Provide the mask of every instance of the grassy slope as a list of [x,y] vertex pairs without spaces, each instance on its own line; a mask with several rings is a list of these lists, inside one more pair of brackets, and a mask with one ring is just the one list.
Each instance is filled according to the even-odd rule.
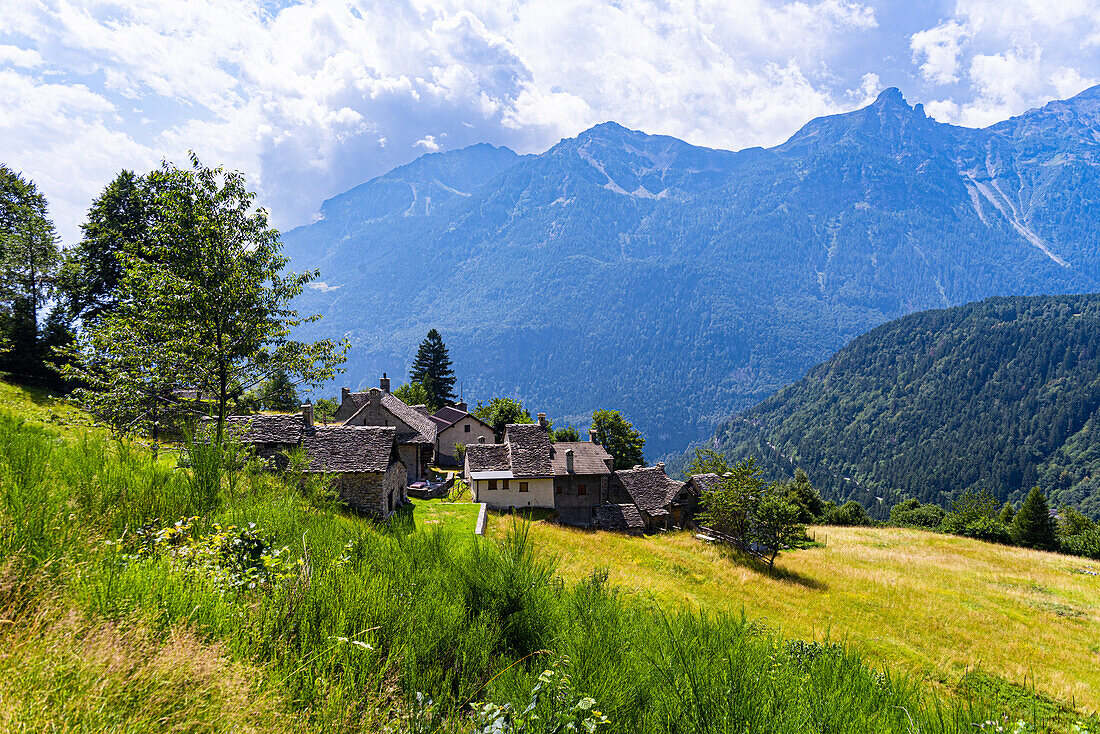
[[[845,639],[878,661],[897,664],[952,685],[969,668],[980,667],[1016,683],[1034,685],[1038,691],[1095,712],[1100,709],[1100,578],[1077,571],[1091,566],[1087,560],[918,531],[892,528],[816,528],[818,539],[827,536],[827,545],[783,555],[776,563],[781,572],[772,576],[682,532],[642,538],[582,531],[536,522],[530,529],[536,544],[559,557],[561,574],[575,579],[607,567],[612,581],[664,606],[683,605],[709,610],[744,611],[750,619],[763,618],[789,637]],[[506,518],[494,517],[488,533],[500,536],[510,524]]]

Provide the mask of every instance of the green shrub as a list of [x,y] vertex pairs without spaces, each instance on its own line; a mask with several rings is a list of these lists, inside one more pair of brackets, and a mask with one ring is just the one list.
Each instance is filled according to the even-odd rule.
[[853,500],[839,507],[831,503],[826,503],[821,520],[822,524],[841,526],[870,526],[875,524],[861,504]]
[[960,529],[957,534],[979,540],[1007,545],[1013,545],[1013,537],[1009,529],[1000,523],[999,519],[985,518],[978,518]]
[[896,505],[890,510],[890,524],[905,527],[916,527],[930,529],[936,529],[940,527],[946,514],[944,509],[934,504],[923,504],[915,498],[910,498]]

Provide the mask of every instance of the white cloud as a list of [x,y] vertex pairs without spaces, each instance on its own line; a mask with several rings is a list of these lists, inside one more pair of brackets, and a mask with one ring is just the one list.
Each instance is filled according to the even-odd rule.
[[7,65],[14,67],[29,68],[37,67],[42,65],[43,61],[39,53],[32,49],[24,49],[17,46],[0,44],[0,66]]
[[923,77],[938,84],[952,83],[958,81],[959,59],[963,44],[970,35],[970,31],[956,21],[952,20],[912,35],[910,44],[915,59],[923,59],[920,70]]
[[[0,4],[0,28],[19,28],[19,37],[0,31],[0,94],[15,101],[0,110],[0,160],[21,166],[44,187],[64,232],[73,233],[91,197],[123,166],[151,168],[161,157],[181,161],[186,150],[246,172],[280,227],[307,222],[323,199],[421,154],[486,141],[531,153],[605,119],[719,148],[779,144],[810,118],[866,104],[885,85],[931,85],[906,92],[912,100],[931,88],[929,114],[975,125],[1091,83],[1089,71],[1100,66],[1100,27],[1094,2],[1066,0],[1055,7],[1039,1],[959,0],[955,13],[926,28],[900,28],[895,12],[845,0],[409,0],[395,4],[362,0],[314,0],[277,9],[263,0],[7,0]],[[914,59],[910,69],[898,67],[897,57]]]
[[419,147],[428,152],[437,152],[441,147],[433,135],[427,135],[413,143],[415,147]]
[[985,126],[1056,98],[1070,97],[1096,82],[1089,72],[1100,67],[1100,5],[1092,0],[1064,0],[1054,3],[1043,0],[957,0],[954,17],[910,36],[910,46],[923,78],[939,86],[950,85],[951,95],[929,102],[925,108],[937,119],[970,126]]

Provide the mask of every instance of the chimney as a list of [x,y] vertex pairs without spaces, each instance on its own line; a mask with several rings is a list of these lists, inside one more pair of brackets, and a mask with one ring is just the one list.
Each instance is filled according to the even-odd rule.
[[538,424],[544,428],[548,427],[548,422],[545,413],[538,413]]
[[665,463],[663,462],[657,462],[656,467],[663,473],[665,473]]
[[569,473],[574,473],[574,450],[570,448],[566,450],[565,454],[566,458],[566,468]]
[[478,443],[480,444],[484,444],[486,439],[485,438],[484,436],[479,436],[478,439]]
[[314,425],[313,416],[313,405],[308,401],[301,406],[303,421],[306,426],[311,427]]
[[468,412],[468,405],[465,401],[457,403],[455,407],[459,410],[463,412]]
[[351,391],[348,387],[341,387],[341,402],[345,402],[349,399]]
[[599,444],[598,433],[596,429],[589,429],[588,433],[589,437],[591,443],[595,444]]
[[385,371],[379,381],[379,388],[385,393],[390,393],[390,381]]

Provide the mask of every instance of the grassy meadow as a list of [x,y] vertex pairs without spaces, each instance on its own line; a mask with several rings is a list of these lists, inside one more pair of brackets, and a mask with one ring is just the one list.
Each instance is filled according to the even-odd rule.
[[[869,630],[852,630],[849,645],[790,639],[802,635],[785,623],[782,632],[741,615],[739,605],[703,602],[707,573],[728,590],[746,584],[728,558],[677,535],[636,541],[606,534],[593,546],[593,536],[532,523],[509,528],[497,517],[491,539],[471,535],[477,507],[467,503],[419,502],[382,526],[343,510],[316,482],[300,483],[228,461],[201,445],[191,448],[187,469],[170,454],[155,458],[141,445],[114,442],[50,398],[5,388],[0,415],[0,729],[7,731],[126,731],[477,732],[495,730],[477,718],[475,703],[526,708],[536,694],[539,716],[586,716],[586,695],[609,721],[597,731],[798,734],[804,732],[967,733],[991,719],[1012,730],[1021,718],[1030,731],[1068,731],[1077,713],[1038,707],[991,679],[967,688],[934,685],[894,664],[885,639],[876,659],[860,651]],[[808,589],[804,602],[828,604],[829,589]],[[778,583],[812,587],[813,569]],[[539,681],[549,667],[563,672],[551,690]],[[828,548],[804,552],[825,557],[839,545],[832,536]],[[646,588],[643,578],[668,581],[666,589]],[[892,623],[867,614],[870,630]],[[869,556],[862,572],[876,574]],[[615,565],[612,577],[597,569]]]
[[[774,571],[694,538],[690,531],[638,537],[578,530],[545,523],[533,523],[529,534],[540,549],[555,556],[560,574],[577,580],[605,567],[612,583],[662,608],[687,608],[701,611],[738,613],[778,628],[786,637],[841,640],[872,658],[953,686],[967,670],[980,669],[1092,712],[1100,711],[1100,574],[1100,564],[1085,559],[992,544],[946,535],[898,528],[826,527],[810,529],[820,542],[817,546],[781,555]],[[510,530],[510,519],[492,515],[487,533],[498,536]]]

